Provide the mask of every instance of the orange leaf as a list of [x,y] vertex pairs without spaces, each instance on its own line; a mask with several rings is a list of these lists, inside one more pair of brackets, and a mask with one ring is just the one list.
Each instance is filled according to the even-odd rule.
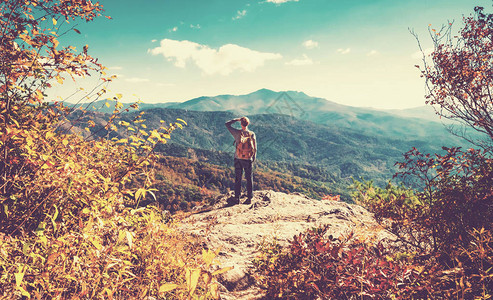
[[60,254],[57,252],[55,252],[48,256],[47,262],[48,264],[52,264]]

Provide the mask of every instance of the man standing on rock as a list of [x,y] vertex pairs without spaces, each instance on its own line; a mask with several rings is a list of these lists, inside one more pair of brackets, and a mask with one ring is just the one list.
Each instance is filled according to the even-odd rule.
[[[244,169],[245,172],[245,176],[247,184],[247,200],[242,204],[250,204],[253,196],[253,188],[252,165],[256,158],[257,146],[255,132],[248,130],[248,125],[251,123],[247,117],[243,117],[235,119],[226,122],[225,125],[235,139],[236,148],[234,160],[235,174],[235,178],[234,199],[231,205],[239,204],[240,198],[242,175]],[[242,130],[233,128],[231,125],[239,120]]]

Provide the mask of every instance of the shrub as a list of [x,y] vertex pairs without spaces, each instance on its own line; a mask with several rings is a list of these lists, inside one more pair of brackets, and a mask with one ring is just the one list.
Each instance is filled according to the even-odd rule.
[[491,236],[485,231],[474,232],[475,240],[467,249],[456,250],[462,255],[457,256],[456,266],[449,268],[440,263],[439,258],[431,256],[427,258],[408,252],[400,252],[397,248],[386,246],[382,243],[373,244],[355,240],[351,235],[337,239],[326,237],[327,226],[309,230],[293,238],[290,245],[285,248],[274,242],[261,244],[259,256],[253,262],[255,275],[258,285],[266,292],[265,299],[487,299],[491,298],[492,277],[491,266],[493,253]]
[[[147,296],[181,298],[218,298],[216,275],[224,271],[213,265],[216,252],[201,249],[193,238],[178,233],[159,211],[151,207],[134,209],[142,199],[151,195],[149,176],[156,145],[168,141],[173,130],[187,124],[182,120],[151,131],[146,130],[145,121],[140,114],[130,122],[117,121],[122,105],[118,101],[122,95],[116,95],[115,111],[108,121],[103,123],[96,119],[88,119],[84,111],[75,112],[61,105],[44,103],[44,91],[56,82],[62,84],[65,76],[75,77],[93,74],[104,75],[103,66],[87,54],[87,45],[81,53],[75,53],[75,47],[59,48],[58,36],[76,30],[74,26],[63,31],[64,26],[77,18],[89,21],[102,13],[102,7],[85,0],[63,1],[54,0],[38,1],[7,1],[2,4],[0,15],[2,63],[0,89],[0,178],[0,298],[16,299],[27,298],[45,299],[142,298]],[[77,132],[66,116],[73,114],[89,125],[81,132]],[[126,138],[110,140],[113,131],[123,132]],[[107,91],[103,88],[94,95],[96,101]],[[140,186],[132,186],[132,182],[140,182]],[[104,137],[98,134],[102,131],[108,134]],[[103,78],[103,83],[112,79]]]
[[434,250],[446,253],[450,247],[457,244],[467,246],[469,242],[470,234],[474,229],[484,228],[491,231],[493,215],[493,162],[488,151],[471,149],[463,151],[459,148],[444,148],[446,154],[425,155],[414,149],[405,154],[405,161],[397,164],[402,171],[395,176],[418,178],[422,184],[422,189],[417,194],[422,212],[420,217],[412,222],[418,223],[430,233],[430,239],[433,243]]

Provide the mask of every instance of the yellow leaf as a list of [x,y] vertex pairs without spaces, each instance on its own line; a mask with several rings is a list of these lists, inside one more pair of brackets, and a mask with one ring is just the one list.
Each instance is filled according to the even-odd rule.
[[139,188],[135,194],[135,200],[139,200],[141,197],[145,198],[146,190],[142,188],[140,188],[140,190]]
[[146,287],[142,289],[140,297],[141,298],[143,299],[146,295],[148,291],[148,288]]
[[161,285],[159,289],[159,294],[160,294],[171,291],[177,288],[179,286],[176,284],[171,283],[168,283]]
[[154,130],[152,131],[151,132],[151,137],[154,137],[159,139],[160,137],[161,139],[161,135],[155,130]]
[[53,19],[52,17],[53,25],[57,25],[57,21],[54,17]]
[[216,254],[212,251],[209,249],[205,250],[204,248],[202,251],[202,257],[208,268],[212,263],[212,262],[216,256]]
[[13,274],[15,275],[16,285],[17,287],[21,287],[20,286],[23,280],[24,274],[25,273],[20,272],[18,273]]
[[20,126],[18,122],[14,119],[10,119],[13,121],[17,128],[20,128]]
[[63,141],[62,139],[62,144],[65,146],[67,146],[68,142],[68,140],[64,139]]
[[109,109],[110,105],[108,102],[105,102],[105,104]]
[[38,237],[39,241],[42,245],[46,246],[48,242],[47,237],[43,235],[39,235]]
[[211,284],[210,289],[211,295],[213,298],[214,299],[220,299],[219,295],[218,286],[217,282],[213,282],[215,283]]
[[206,285],[209,285],[212,279],[212,277],[210,273],[208,272],[207,272],[203,274],[203,279]]
[[186,274],[187,283],[189,294],[189,295],[193,295],[198,283],[199,277],[200,279],[201,270],[199,269],[187,269]]
[[177,118],[177,121],[179,121],[185,124],[186,125],[188,125],[187,122],[186,123],[183,119]]
[[226,267],[218,270],[212,273],[212,276],[218,275],[224,273],[233,269],[235,267],[233,266],[229,266],[231,267]]
[[19,287],[16,288],[21,292],[21,295],[29,298],[30,300],[31,296],[30,293],[25,290],[24,288],[19,286]]
[[128,243],[130,248],[132,248],[133,244],[133,237],[131,232],[126,231],[125,233],[126,235],[127,241]]
[[102,248],[102,245],[96,240],[91,240],[92,244],[99,250],[103,249]]
[[44,97],[40,90],[36,90],[35,95],[36,99],[40,100],[44,98]]

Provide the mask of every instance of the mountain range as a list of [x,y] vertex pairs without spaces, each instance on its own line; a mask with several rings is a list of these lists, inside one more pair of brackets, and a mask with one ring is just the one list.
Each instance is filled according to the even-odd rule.
[[[256,132],[259,147],[258,158],[260,165],[268,171],[274,171],[298,176],[331,186],[350,185],[350,177],[369,179],[380,185],[384,185],[396,171],[395,162],[402,160],[402,154],[415,147],[424,152],[433,153],[440,152],[442,146],[457,146],[470,147],[465,141],[449,133],[443,124],[433,120],[434,114],[433,109],[425,107],[407,110],[389,111],[346,106],[320,98],[311,97],[301,92],[279,92],[264,89],[245,95],[224,95],[212,97],[201,97],[180,103],[141,104],[140,109],[145,111],[146,126],[150,129],[161,126],[160,119],[170,123],[179,118],[183,119],[189,124],[181,130],[173,132],[172,138],[167,145],[161,146],[158,150],[167,155],[197,159],[215,165],[230,166],[234,149],[233,139],[224,126],[225,121],[244,115],[248,115],[251,121],[250,129]],[[109,116],[101,113],[104,109],[111,110],[102,102],[92,104],[95,108],[102,107],[95,119],[101,122]],[[121,119],[130,122],[139,112],[131,112],[120,115]]]
[[[302,92],[292,91],[277,92],[266,89],[261,89],[252,93],[244,95],[232,95],[204,96],[182,102],[146,103],[139,104],[140,110],[147,110],[155,108],[169,108],[204,112],[221,111],[229,111],[238,116],[248,116],[260,114],[282,114],[319,124],[332,125],[339,127],[352,129],[372,136],[377,135],[401,139],[433,139],[444,144],[464,144],[462,140],[449,134],[446,127],[435,113],[433,107],[425,106],[410,109],[392,110],[380,110],[369,108],[347,106],[321,98],[309,96]],[[99,111],[111,113],[113,108],[107,108],[103,100],[90,106],[91,108]]]

